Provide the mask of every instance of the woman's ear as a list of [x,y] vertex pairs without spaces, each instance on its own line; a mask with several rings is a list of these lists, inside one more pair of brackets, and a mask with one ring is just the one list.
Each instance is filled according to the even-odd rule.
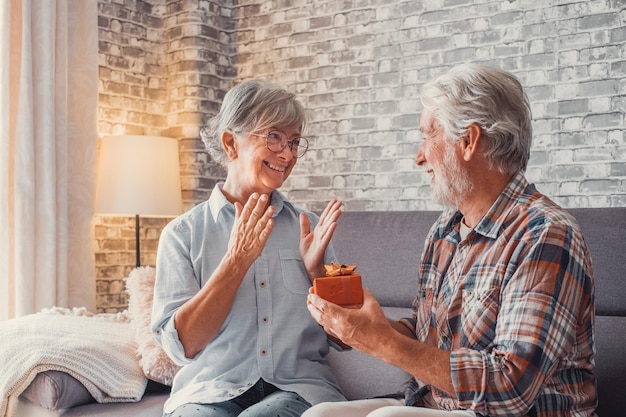
[[472,122],[467,128],[467,133],[465,137],[461,138],[463,159],[466,161],[473,159],[477,154],[480,142],[482,138],[482,133],[481,129],[478,124]]
[[221,142],[225,152],[228,156],[231,161],[237,159],[237,148],[238,148],[236,139],[236,135],[232,131],[226,130],[221,133]]

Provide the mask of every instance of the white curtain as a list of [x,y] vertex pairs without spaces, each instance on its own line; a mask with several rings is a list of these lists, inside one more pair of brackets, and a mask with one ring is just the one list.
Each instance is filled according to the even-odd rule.
[[92,223],[97,151],[97,0],[0,0],[0,305],[0,321],[38,311],[45,307],[58,306],[66,307],[83,306],[95,311],[95,288]]

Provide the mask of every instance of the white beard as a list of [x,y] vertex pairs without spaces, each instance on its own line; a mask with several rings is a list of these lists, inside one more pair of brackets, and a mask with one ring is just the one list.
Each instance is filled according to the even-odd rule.
[[459,160],[455,156],[454,149],[452,144],[448,144],[445,153],[439,172],[435,175],[433,185],[431,191],[434,200],[441,204],[455,209],[459,209],[461,203],[469,194],[474,189],[468,177],[467,172],[461,165]]

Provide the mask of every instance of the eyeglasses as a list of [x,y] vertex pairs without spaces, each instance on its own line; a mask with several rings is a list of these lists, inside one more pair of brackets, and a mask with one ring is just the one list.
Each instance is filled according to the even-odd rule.
[[264,134],[248,133],[253,136],[264,137],[266,140],[266,146],[269,151],[276,153],[281,153],[288,145],[292,155],[296,158],[300,158],[307,152],[309,144],[308,140],[303,137],[297,137],[290,140],[283,131],[274,130]]

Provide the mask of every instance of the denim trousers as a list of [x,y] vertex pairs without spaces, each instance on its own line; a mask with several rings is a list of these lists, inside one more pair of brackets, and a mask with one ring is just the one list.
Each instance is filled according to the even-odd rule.
[[256,384],[243,394],[231,400],[219,403],[205,404],[191,403],[182,405],[171,413],[165,413],[164,417],[289,417],[300,417],[305,410],[312,405],[294,392],[282,391],[261,379]]

